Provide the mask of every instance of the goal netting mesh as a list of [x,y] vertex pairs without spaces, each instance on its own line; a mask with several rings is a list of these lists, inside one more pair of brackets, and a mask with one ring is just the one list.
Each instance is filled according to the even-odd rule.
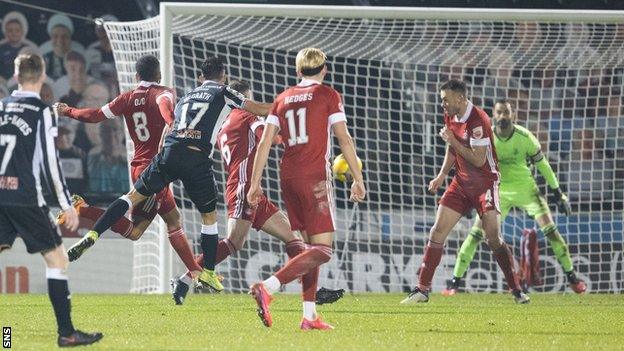
[[[298,50],[311,45],[327,52],[330,72],[326,82],[342,93],[350,130],[363,161],[369,201],[356,207],[346,201],[348,186],[336,183],[337,226],[333,259],[322,268],[319,285],[356,291],[405,291],[414,285],[428,232],[434,221],[437,197],[426,193],[426,186],[442,165],[444,145],[437,134],[443,122],[437,87],[451,77],[468,82],[470,100],[490,113],[495,99],[509,98],[517,108],[518,122],[535,134],[572,203],[573,215],[567,218],[550,205],[558,229],[567,240],[578,275],[588,283],[589,291],[619,292],[623,290],[622,206],[624,195],[624,113],[623,102],[624,54],[624,24],[574,22],[433,20],[373,18],[363,12],[362,18],[317,17],[216,15],[200,8],[194,15],[174,15],[167,34],[173,38],[172,83],[179,97],[198,85],[199,66],[206,55],[218,55],[227,59],[229,76],[251,82],[256,100],[269,102],[288,86],[297,84],[293,61]],[[253,282],[268,276],[286,260],[283,244],[264,233],[251,231],[245,248],[217,266],[228,291],[242,292]],[[154,18],[134,23],[106,23],[112,44],[122,91],[135,87],[133,62],[144,53],[160,55],[160,19]],[[158,291],[170,276],[184,271],[180,263],[172,258],[162,232],[156,227],[135,245],[134,291]],[[479,249],[465,279],[467,291],[506,291],[503,277],[484,243]],[[450,235],[432,286],[438,292],[451,276],[456,254],[474,219],[463,218]],[[558,292],[566,290],[566,281],[560,265],[540,232],[539,239],[544,284],[538,291]],[[521,230],[537,226],[523,211],[514,210],[503,223],[504,237],[519,258]],[[172,184],[183,215],[184,228],[196,247],[201,221],[179,184]],[[282,205],[278,180],[278,148],[272,151],[264,186],[269,198]],[[217,180],[223,190],[225,175],[215,152]],[[219,211],[220,235],[225,236],[225,211],[222,201]],[[543,193],[551,197],[543,178],[536,176]],[[290,291],[300,291],[296,283],[286,288]]]

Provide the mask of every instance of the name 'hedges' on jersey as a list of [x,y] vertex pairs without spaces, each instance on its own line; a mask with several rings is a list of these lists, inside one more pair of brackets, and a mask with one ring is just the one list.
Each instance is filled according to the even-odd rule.
[[57,120],[52,115],[48,106],[42,101],[37,93],[24,91],[14,91],[12,95],[0,100],[0,205],[19,206],[45,206],[45,201],[42,194],[40,176],[41,170],[49,184],[51,190],[55,193],[61,208],[66,209],[71,207],[70,195],[64,181],[55,145],[54,139],[57,135]]
[[235,90],[211,80],[207,80],[201,85],[185,95],[177,104],[175,110],[175,120],[173,129],[166,139],[165,146],[179,143],[196,147],[211,155],[219,131],[221,127],[232,108],[243,108],[245,97]]

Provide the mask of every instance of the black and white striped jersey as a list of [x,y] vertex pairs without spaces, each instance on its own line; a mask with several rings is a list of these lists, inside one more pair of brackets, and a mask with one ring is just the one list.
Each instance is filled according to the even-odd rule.
[[211,155],[215,144],[218,132],[232,108],[242,108],[246,98],[238,92],[226,86],[213,81],[205,81],[204,83],[185,95],[176,105],[174,126],[171,133],[166,138],[165,146],[180,143],[194,146]]
[[11,95],[0,100],[0,205],[21,206],[42,206],[46,205],[42,192],[40,174],[43,174],[51,190],[55,194],[62,209],[69,209],[71,205],[70,196],[62,172],[54,139],[57,135],[57,124],[56,117],[52,115],[49,107],[42,101],[37,93],[25,91],[14,91]]

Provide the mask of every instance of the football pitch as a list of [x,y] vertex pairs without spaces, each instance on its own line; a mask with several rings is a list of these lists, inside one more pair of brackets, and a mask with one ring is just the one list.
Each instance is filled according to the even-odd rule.
[[[624,345],[624,295],[581,295],[532,294],[531,305],[515,305],[509,294],[463,294],[448,298],[434,293],[429,303],[417,305],[398,305],[404,294],[348,294],[336,304],[319,306],[323,319],[337,327],[332,331],[299,331],[301,302],[298,295],[277,295],[272,307],[274,323],[273,328],[265,328],[255,314],[255,304],[249,296],[242,294],[190,295],[184,306],[174,306],[169,295],[92,295],[76,294],[72,297],[74,325],[85,331],[102,331],[105,335],[102,341],[87,348],[91,350],[289,350],[410,350],[421,349],[444,350],[545,350],[549,349],[572,350],[621,350]],[[2,295],[0,302],[0,324],[12,327],[12,348],[16,350],[44,350],[56,348],[55,321],[47,295]]]

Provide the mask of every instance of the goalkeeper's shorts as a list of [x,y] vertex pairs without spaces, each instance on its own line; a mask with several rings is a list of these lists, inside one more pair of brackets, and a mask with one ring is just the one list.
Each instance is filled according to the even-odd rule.
[[530,186],[520,186],[514,185],[512,186],[501,183],[499,191],[502,221],[504,220],[513,206],[524,211],[533,218],[535,218],[550,212],[546,201],[535,184],[531,184]]

